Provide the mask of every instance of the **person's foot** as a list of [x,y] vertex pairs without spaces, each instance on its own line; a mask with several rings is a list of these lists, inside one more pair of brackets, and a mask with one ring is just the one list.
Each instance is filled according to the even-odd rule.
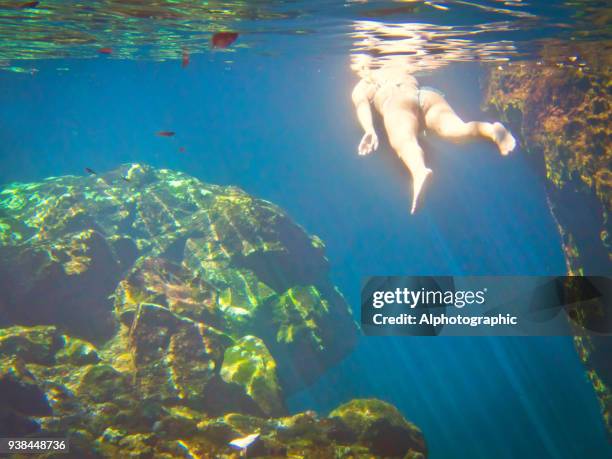
[[493,125],[494,141],[497,145],[502,156],[508,155],[512,151],[513,151],[516,145],[516,140],[508,130],[499,122],[495,122]]
[[414,214],[415,212],[421,197],[425,183],[431,174],[432,174],[432,170],[426,167],[421,174],[413,175],[413,200],[411,210],[411,214]]

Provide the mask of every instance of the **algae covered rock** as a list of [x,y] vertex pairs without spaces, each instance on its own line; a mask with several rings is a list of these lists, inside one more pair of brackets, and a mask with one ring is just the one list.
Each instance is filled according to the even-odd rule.
[[[273,457],[366,459],[379,458],[395,458],[408,459],[427,458],[427,453],[423,437],[419,430],[403,418],[399,412],[389,405],[379,400],[355,400],[336,409],[327,417],[319,417],[315,412],[310,411],[286,417],[265,419],[241,414],[228,414],[222,417],[202,420],[198,423],[198,428],[203,440],[210,442],[210,447],[216,449],[219,458],[228,452],[227,443],[233,439],[256,433],[260,435],[248,450],[248,457]],[[349,422],[344,422],[344,418],[349,418]]]
[[612,206],[612,175],[611,80],[612,59],[604,47],[589,43],[575,44],[570,50],[553,43],[544,48],[542,61],[530,61],[515,63],[503,69],[491,69],[487,78],[485,99],[487,107],[498,112],[516,133],[520,133],[522,146],[546,180],[550,208],[559,226],[569,274],[598,274],[612,272],[612,224],[610,217]]
[[386,452],[377,450],[377,443],[337,418],[321,418],[310,412],[287,416],[284,396],[312,382],[351,350],[357,338],[357,329],[345,300],[329,280],[323,242],[308,234],[275,205],[252,197],[237,188],[208,185],[181,173],[132,164],[103,175],[51,178],[35,184],[10,184],[0,191],[0,436],[40,435],[69,437],[73,457],[239,457],[227,442],[259,431],[259,438],[249,449],[249,457],[383,457]]
[[55,355],[62,345],[62,340],[55,326],[37,326],[31,327],[14,326],[6,328],[0,329],[0,355],[9,355],[18,357],[26,362],[31,362],[43,364],[51,364],[55,362]]
[[[174,393],[202,391],[201,387],[188,388],[190,378],[181,374],[179,359],[171,357],[172,349],[188,348],[193,339],[202,341],[207,357],[198,371],[198,379],[207,367],[218,372],[218,363],[228,343],[247,335],[262,336],[276,363],[282,389],[291,392],[310,382],[349,351],[356,341],[356,328],[347,304],[328,281],[328,265],[321,240],[308,235],[275,205],[252,197],[237,188],[208,185],[181,173],[132,164],[103,175],[52,178],[36,184],[10,184],[0,192],[0,277],[3,297],[0,303],[0,326],[54,324],[71,336],[101,345],[116,336],[122,326],[130,330],[128,342],[113,341],[132,356],[138,375],[147,361],[152,363],[144,373],[151,372],[151,382],[172,379],[177,386]],[[302,285],[317,291],[317,296],[303,297],[304,305],[296,304],[295,309],[307,309],[318,321],[307,321],[310,333],[296,333],[290,344],[281,328],[288,329],[292,324],[270,321],[266,314],[286,315],[283,295]],[[322,329],[332,323],[344,326],[342,339],[334,339]],[[141,337],[154,338],[155,351],[139,345]],[[284,351],[286,346],[295,346],[306,360],[294,352]],[[303,322],[304,312],[290,316]],[[278,328],[264,333],[270,325]]]
[[281,391],[276,375],[276,363],[262,340],[253,336],[245,336],[239,340],[232,346],[225,350],[220,376],[225,382],[239,384],[266,415],[281,415],[285,410],[282,403]]
[[[120,278],[121,270],[106,239],[99,233],[92,229],[61,235],[49,240],[41,221],[42,234],[30,236],[26,243],[21,240],[33,232],[31,227],[15,241],[8,245],[0,245],[0,290],[2,294],[0,301],[0,325],[5,326],[13,324],[28,325],[50,324],[59,326],[73,335],[98,342],[108,339],[114,333],[114,322],[109,305],[108,297],[113,291]],[[6,203],[0,194],[0,222],[9,208],[2,208]],[[4,227],[7,232],[16,230]]]
[[[310,383],[333,362],[334,356],[327,353],[325,342],[334,342],[343,353],[349,353],[353,343],[344,337],[353,335],[352,325],[343,314],[338,314],[345,300],[335,288],[329,285],[298,285],[289,289],[281,295],[272,298],[258,309],[248,327],[249,332],[262,337],[275,357],[280,368],[279,374],[282,380],[289,382],[290,387],[298,386],[302,382]],[[299,362],[299,365],[291,365],[290,362]]]
[[97,363],[100,359],[95,348],[92,344],[80,339],[65,335],[62,337],[63,341],[63,347],[56,353],[55,358],[58,363],[69,363],[75,365],[84,365]]
[[414,424],[408,422],[395,407],[385,402],[375,399],[357,399],[340,406],[330,413],[330,418],[336,418],[340,420],[348,427],[348,431],[355,434],[358,442],[365,444],[375,454],[385,457],[418,457],[417,454],[426,455],[426,449],[423,434]]
[[[491,68],[487,79],[485,103],[487,108],[494,110],[509,124],[515,133],[520,133],[522,146],[534,166],[545,180],[549,207],[558,227],[569,275],[604,275],[612,272],[612,126],[611,122],[612,92],[612,57],[606,47],[593,43],[574,43],[569,46],[550,42],[543,47],[541,60],[514,63],[504,68]],[[575,342],[580,358],[584,363],[601,404],[605,424],[612,441],[612,367],[609,362],[612,351],[612,339],[608,336],[575,336]],[[582,320],[584,324],[607,324],[610,319],[604,309],[591,308]]]

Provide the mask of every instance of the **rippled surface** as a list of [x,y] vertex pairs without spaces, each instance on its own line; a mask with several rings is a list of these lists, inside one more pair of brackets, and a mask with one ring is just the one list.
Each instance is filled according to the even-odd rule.
[[[500,61],[537,52],[539,41],[554,37],[566,40],[609,39],[610,8],[605,1],[573,1],[551,6],[544,2],[500,1],[377,1],[355,0],[342,2],[329,0],[309,1],[154,1],[126,0],[52,1],[28,2],[0,1],[0,66],[15,71],[29,72],[31,68],[19,66],[19,59],[76,58],[98,58],[100,48],[111,48],[113,53],[106,58],[163,60],[180,59],[185,49],[192,53],[209,52],[211,34],[226,29],[242,34],[236,48],[249,47],[265,54],[292,52],[293,47],[310,48],[313,53],[347,52],[349,48],[356,54],[366,53],[377,58],[398,54],[428,59],[419,66],[436,68],[441,62],[473,60]],[[315,36],[307,40],[302,35]]]
[[[126,162],[179,171],[208,183],[234,185],[282,207],[297,222],[326,242],[331,277],[358,314],[360,279],[376,274],[440,274],[557,275],[568,270],[561,238],[569,238],[553,215],[546,188],[569,182],[584,191],[563,193],[580,212],[564,212],[581,238],[608,243],[610,234],[581,217],[597,206],[590,189],[607,190],[608,172],[589,173],[605,160],[591,156],[608,146],[608,100],[600,95],[584,95],[585,88],[610,88],[610,9],[604,1],[351,1],[329,0],[275,1],[41,1],[33,7],[19,1],[0,0],[0,179],[0,183],[39,182],[48,176],[85,175],[91,169],[102,174]],[[292,412],[314,410],[322,415],[352,398],[375,397],[392,403],[424,432],[431,459],[612,458],[596,391],[604,395],[601,385],[591,384],[570,338],[482,339],[363,338],[355,351],[308,389],[287,400]],[[350,97],[357,79],[347,64],[379,66],[396,59],[413,67],[420,84],[443,92],[456,112],[467,119],[497,120],[499,115],[481,111],[495,103],[516,120],[515,136],[528,140],[511,155],[501,159],[492,145],[481,141],[458,146],[427,135],[423,140],[427,163],[435,172],[421,211],[410,216],[411,178],[382,135],[378,152],[363,158],[356,151],[361,135]],[[211,50],[211,36],[220,30],[240,34],[237,40],[221,50]],[[162,228],[177,209],[154,210]],[[599,261],[602,250],[589,249],[570,253]],[[336,328],[333,344],[342,346],[348,337]],[[171,281],[172,298],[182,295],[180,282]],[[557,71],[556,66],[577,66],[579,71]],[[493,72],[496,90],[484,80]],[[135,184],[117,178],[126,191]],[[125,202],[140,199],[137,190]]]

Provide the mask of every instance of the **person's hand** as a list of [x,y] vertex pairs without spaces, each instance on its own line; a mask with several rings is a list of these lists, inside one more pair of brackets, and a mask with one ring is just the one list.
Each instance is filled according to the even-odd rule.
[[362,138],[358,148],[358,154],[362,156],[367,155],[374,151],[378,148],[378,144],[379,144],[377,135],[374,131],[366,132]]

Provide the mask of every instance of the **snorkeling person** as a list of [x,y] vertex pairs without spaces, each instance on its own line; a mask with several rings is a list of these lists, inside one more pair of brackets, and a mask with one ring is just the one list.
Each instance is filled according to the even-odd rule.
[[364,131],[358,150],[359,155],[368,155],[378,148],[379,141],[373,125],[372,105],[382,118],[390,145],[394,149],[411,173],[413,182],[413,195],[411,214],[415,212],[425,184],[432,173],[432,169],[427,168],[424,161],[424,153],[419,143],[419,134],[426,130],[434,132],[442,138],[457,142],[478,138],[488,139],[496,144],[501,154],[505,156],[515,148],[516,142],[511,133],[499,122],[492,123],[476,121],[464,122],[454,111],[441,94],[430,88],[420,87],[417,81],[412,75],[409,66],[393,62],[370,71],[370,65],[360,66],[358,73],[361,79],[352,91],[352,98],[359,122]]

